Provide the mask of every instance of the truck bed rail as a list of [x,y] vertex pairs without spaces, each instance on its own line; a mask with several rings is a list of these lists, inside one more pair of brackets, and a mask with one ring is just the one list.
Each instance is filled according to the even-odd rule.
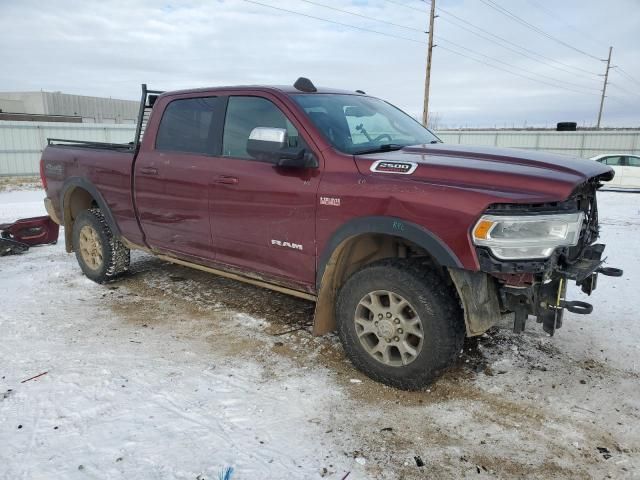
[[137,153],[155,101],[163,91],[155,90],[148,90],[146,84],[142,84],[142,94],[135,136],[133,142],[121,144],[122,143],[115,143],[77,140],[53,138],[47,138],[47,144],[51,146],[56,146],[54,145],[86,148],[101,149],[108,149],[120,151],[129,151]]
[[164,91],[154,90],[148,90],[146,84],[142,84],[142,94],[139,111],[136,132],[134,140],[134,150],[137,152],[143,137],[150,115],[152,109],[156,99]]
[[51,146],[59,145],[60,146],[70,146],[86,148],[106,149],[133,151],[134,147],[134,143],[115,143],[91,141],[74,140],[54,138],[47,138],[47,144]]

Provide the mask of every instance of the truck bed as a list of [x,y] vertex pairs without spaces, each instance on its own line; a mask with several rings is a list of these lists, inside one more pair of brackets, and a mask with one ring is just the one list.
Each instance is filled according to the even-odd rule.
[[108,207],[122,233],[133,242],[142,242],[142,236],[135,215],[132,194],[132,171],[134,159],[134,149],[132,144],[116,144],[52,139],[44,151],[42,159],[44,167],[43,173],[46,178],[48,196],[57,215],[64,222],[61,206],[62,200],[61,195],[70,184],[87,190],[92,187],[100,192],[89,191],[93,195],[100,195]]

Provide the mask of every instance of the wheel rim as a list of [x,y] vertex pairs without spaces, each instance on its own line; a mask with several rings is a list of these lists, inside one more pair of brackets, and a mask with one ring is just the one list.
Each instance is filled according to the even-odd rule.
[[396,293],[385,290],[378,290],[366,294],[357,305],[354,317],[356,333],[361,344],[367,353],[384,365],[398,367],[408,365],[416,359],[422,350],[424,334],[421,320],[412,305],[404,298]]
[[102,243],[96,230],[91,225],[84,225],[79,232],[79,245],[82,258],[87,266],[93,270],[97,270],[101,268],[103,262]]

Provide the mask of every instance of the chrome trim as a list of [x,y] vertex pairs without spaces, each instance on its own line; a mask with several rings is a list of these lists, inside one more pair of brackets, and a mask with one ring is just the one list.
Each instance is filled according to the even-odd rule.
[[256,127],[251,131],[249,136],[249,140],[270,142],[277,143],[281,145],[287,145],[287,129],[264,127]]

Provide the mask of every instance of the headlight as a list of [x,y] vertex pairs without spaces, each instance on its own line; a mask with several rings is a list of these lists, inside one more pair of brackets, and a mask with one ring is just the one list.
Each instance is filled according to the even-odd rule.
[[584,212],[566,214],[545,214],[525,216],[510,216],[488,215],[482,216],[473,229],[473,240],[476,245],[489,247],[494,256],[504,260],[548,258],[558,246],[575,246],[578,242],[584,216]]

